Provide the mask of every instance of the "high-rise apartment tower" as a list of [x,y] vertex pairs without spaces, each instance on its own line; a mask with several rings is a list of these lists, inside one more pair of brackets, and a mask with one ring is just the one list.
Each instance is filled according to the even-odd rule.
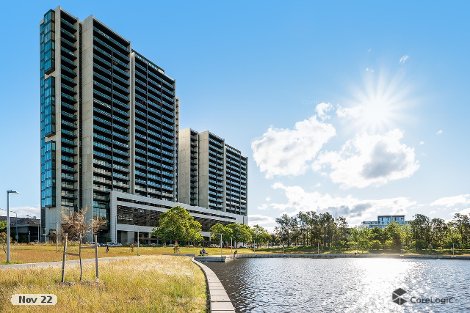
[[[46,240],[60,227],[62,215],[81,209],[87,208],[87,220],[97,217],[105,218],[109,223],[99,233],[99,241],[118,241],[129,242],[135,239],[135,232],[146,233],[148,239],[160,213],[178,204],[178,156],[179,102],[175,94],[175,80],[168,76],[163,69],[141,54],[132,49],[130,42],[91,16],[82,21],[58,7],[47,12],[40,24],[40,124],[41,166],[41,232]],[[228,214],[216,215],[204,208],[220,208],[220,201],[218,207],[210,206],[188,208],[204,225],[205,231],[216,222],[247,222],[244,218]]]

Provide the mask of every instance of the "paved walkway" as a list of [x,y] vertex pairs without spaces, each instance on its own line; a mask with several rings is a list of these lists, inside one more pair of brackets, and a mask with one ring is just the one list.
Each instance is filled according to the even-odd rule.
[[[59,267],[62,265],[62,261],[58,261],[56,262],[46,262],[28,263],[16,264],[0,265],[0,270],[14,269],[33,268],[57,267]],[[137,258],[140,256],[127,256],[123,257],[100,257],[97,262],[105,262]],[[88,258],[86,259],[82,259],[83,264],[88,263],[94,263],[96,259],[92,258]],[[72,264],[79,264],[79,259],[73,260],[67,260],[67,265]]]
[[222,284],[214,272],[209,268],[205,265],[193,259],[193,262],[199,266],[203,271],[206,277],[207,284],[208,288],[209,306],[210,313],[227,313],[231,312],[234,313],[235,309]]

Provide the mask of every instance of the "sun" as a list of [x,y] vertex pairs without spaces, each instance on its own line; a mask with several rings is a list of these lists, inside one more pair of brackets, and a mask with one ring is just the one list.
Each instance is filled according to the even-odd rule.
[[378,73],[367,72],[363,82],[362,86],[353,88],[352,97],[346,101],[348,106],[341,109],[340,114],[351,119],[356,129],[372,132],[379,132],[388,130],[394,127],[405,119],[404,110],[411,105],[410,94],[410,86],[406,83],[402,74],[397,74],[391,77],[385,73],[385,70]]

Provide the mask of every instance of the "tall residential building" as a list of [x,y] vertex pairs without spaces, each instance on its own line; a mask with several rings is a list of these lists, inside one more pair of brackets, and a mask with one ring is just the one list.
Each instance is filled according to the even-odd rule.
[[180,135],[178,153],[178,178],[179,201],[188,204],[240,215],[247,216],[247,158],[238,150],[230,146],[221,138],[207,131],[199,133],[191,129],[182,129]]
[[[41,232],[46,238],[59,227],[62,213],[88,208],[87,219],[102,217],[109,221],[108,225],[100,232],[100,241],[122,239],[129,241],[133,240],[135,231],[150,233],[156,222],[157,212],[162,212],[175,205],[178,198],[178,156],[179,102],[175,94],[175,80],[168,76],[163,69],[141,54],[132,49],[130,42],[91,16],[82,21],[58,7],[47,12],[40,24],[40,71],[41,139]],[[142,210],[138,218],[129,218],[129,210]],[[226,222],[236,221],[237,217],[226,215],[218,216]],[[194,214],[202,214],[200,209],[193,209]],[[145,210],[138,206],[146,202]]]

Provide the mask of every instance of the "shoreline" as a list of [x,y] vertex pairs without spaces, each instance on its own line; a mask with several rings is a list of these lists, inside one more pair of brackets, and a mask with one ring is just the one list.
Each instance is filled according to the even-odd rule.
[[[414,255],[386,254],[373,254],[369,253],[359,254],[324,254],[302,253],[264,253],[262,254],[255,253],[251,254],[238,254],[234,259],[249,258],[309,258],[322,259],[345,258],[384,258],[407,259],[429,259],[464,260],[470,260],[470,256],[464,256],[458,255],[454,256],[450,255]],[[233,255],[228,257],[233,259]]]

